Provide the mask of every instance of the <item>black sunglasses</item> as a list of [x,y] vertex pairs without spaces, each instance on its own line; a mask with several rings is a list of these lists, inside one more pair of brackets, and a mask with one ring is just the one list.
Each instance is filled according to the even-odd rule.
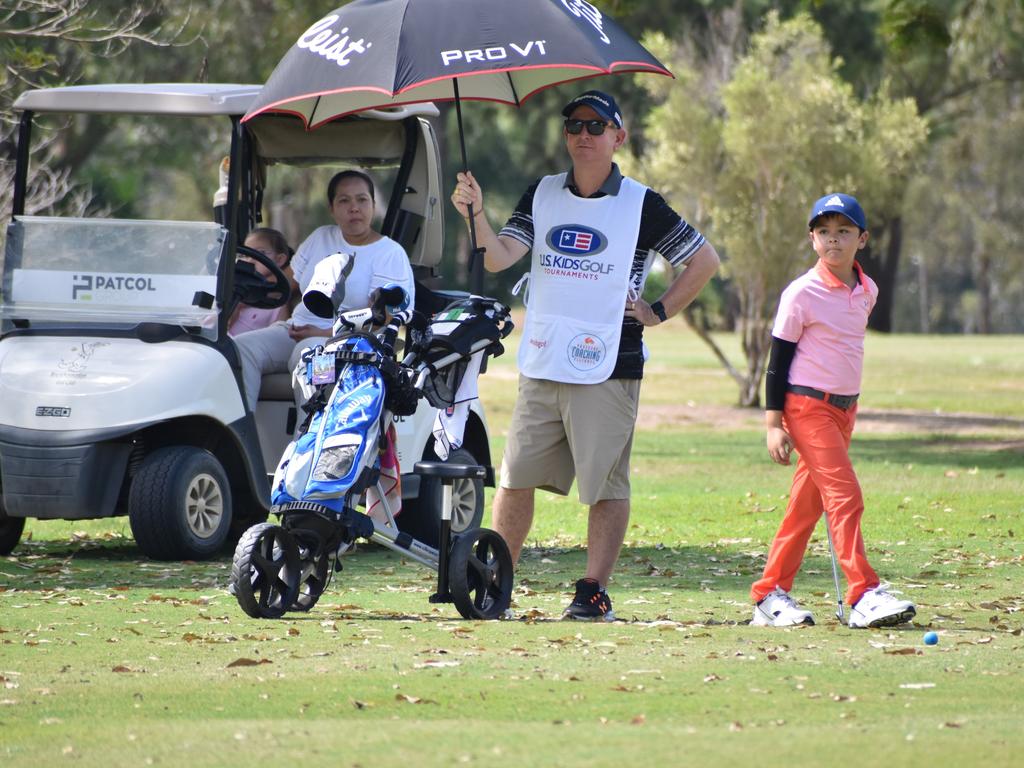
[[580,134],[585,126],[588,133],[594,136],[602,135],[609,124],[604,121],[594,119],[592,120],[566,119],[564,122],[565,129],[569,134],[576,135]]

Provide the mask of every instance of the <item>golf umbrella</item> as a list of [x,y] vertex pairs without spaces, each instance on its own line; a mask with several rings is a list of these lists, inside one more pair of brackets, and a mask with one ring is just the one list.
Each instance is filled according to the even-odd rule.
[[[538,90],[569,81],[610,73],[645,72],[670,75],[668,70],[606,15],[584,0],[355,0],[318,19],[299,38],[276,67],[243,120],[271,111],[299,115],[309,129],[346,115],[369,109],[426,101],[455,101],[463,168],[468,168],[462,122],[460,99],[496,101],[517,106]],[[470,226],[474,282],[482,281],[482,265],[471,211]]]

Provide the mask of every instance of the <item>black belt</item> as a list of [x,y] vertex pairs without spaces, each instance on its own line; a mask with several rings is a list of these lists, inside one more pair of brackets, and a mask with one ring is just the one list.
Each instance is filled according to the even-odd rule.
[[857,402],[859,394],[849,395],[837,395],[825,392],[814,388],[797,385],[790,385],[787,390],[796,394],[809,396],[827,403],[842,410],[847,410]]

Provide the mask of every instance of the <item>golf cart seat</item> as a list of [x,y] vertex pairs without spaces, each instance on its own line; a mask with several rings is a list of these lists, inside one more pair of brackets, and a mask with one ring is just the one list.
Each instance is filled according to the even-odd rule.
[[268,401],[281,401],[292,402],[294,397],[292,386],[292,378],[290,373],[273,373],[265,374],[262,378],[259,396],[259,400]]

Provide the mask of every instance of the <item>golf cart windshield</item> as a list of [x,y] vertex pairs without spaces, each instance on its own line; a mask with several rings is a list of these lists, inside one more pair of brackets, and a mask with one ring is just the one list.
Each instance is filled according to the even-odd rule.
[[11,222],[7,231],[0,319],[48,325],[134,326],[140,323],[158,323],[196,328],[210,339],[217,337],[217,308],[214,302],[217,288],[217,267],[223,255],[226,232],[218,223],[68,218],[21,216]]

